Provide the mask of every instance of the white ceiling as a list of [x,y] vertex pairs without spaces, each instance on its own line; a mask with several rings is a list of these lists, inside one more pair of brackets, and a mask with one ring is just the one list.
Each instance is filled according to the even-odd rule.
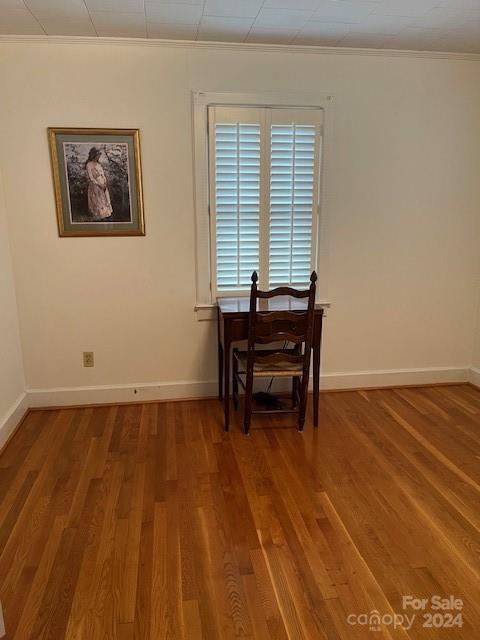
[[0,0],[0,34],[31,35],[96,36],[262,43],[425,50],[480,53],[480,0]]

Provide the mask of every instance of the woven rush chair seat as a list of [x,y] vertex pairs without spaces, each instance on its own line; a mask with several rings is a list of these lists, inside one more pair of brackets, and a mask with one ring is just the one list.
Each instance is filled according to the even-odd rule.
[[[280,360],[274,363],[270,362],[262,363],[260,354],[267,355],[275,352],[268,350],[258,352],[257,359],[254,363],[253,372],[253,377],[301,377],[303,369],[303,362],[290,362],[287,360]],[[247,368],[247,351],[242,351],[234,350],[233,354],[237,359],[241,370],[237,372],[241,374],[245,373]]]

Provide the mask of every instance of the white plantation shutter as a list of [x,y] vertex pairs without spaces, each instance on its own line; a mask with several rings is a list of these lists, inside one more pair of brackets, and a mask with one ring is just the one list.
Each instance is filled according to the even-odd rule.
[[319,165],[321,130],[321,109],[210,107],[209,112],[211,232],[213,276],[212,291],[214,296],[249,290],[252,270],[258,270],[260,277],[260,288],[268,288],[283,285],[306,286],[315,260]]
[[304,112],[300,121],[299,114],[285,110],[287,113],[273,114],[270,130],[270,155],[269,278],[269,286],[273,287],[287,284],[295,286],[307,286],[312,268],[313,242],[313,229],[316,216],[317,201],[316,186],[318,147],[318,124],[313,121],[309,124]]
[[216,288],[219,292],[249,288],[252,271],[259,269],[260,182],[261,124],[258,120],[262,115],[255,109],[243,109],[215,108],[209,130],[213,140],[213,165],[214,217],[215,221],[214,238],[216,270]]

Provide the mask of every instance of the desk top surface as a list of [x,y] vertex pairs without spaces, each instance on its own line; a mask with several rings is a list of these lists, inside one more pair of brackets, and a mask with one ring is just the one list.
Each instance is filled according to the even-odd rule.
[[[298,299],[288,296],[279,296],[271,299],[259,299],[257,309],[263,311],[285,311],[289,310],[296,311],[302,311],[306,309],[308,304],[308,299]],[[217,303],[222,315],[237,314],[248,314],[249,310],[250,300],[249,296],[242,297],[218,298]],[[323,305],[316,303],[315,310],[323,310]]]

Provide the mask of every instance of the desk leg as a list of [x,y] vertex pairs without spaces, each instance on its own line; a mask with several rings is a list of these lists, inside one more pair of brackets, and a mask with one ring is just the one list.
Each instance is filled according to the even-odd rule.
[[223,399],[223,378],[224,374],[223,367],[223,359],[224,357],[223,352],[223,348],[219,339],[218,341],[218,396],[220,401],[224,400]]
[[224,351],[223,356],[223,369],[224,391],[224,430],[227,431],[229,430],[229,422],[230,400],[230,363],[231,343],[225,336],[224,340],[223,351]]
[[320,375],[320,359],[321,345],[322,323],[322,317],[315,318],[313,346],[313,419],[314,427],[318,427],[319,411],[319,397]]
[[223,397],[223,349],[221,337],[222,333],[222,323],[224,322],[224,318],[221,316],[219,307],[217,305],[217,340],[218,362],[218,392],[219,400],[222,401]]

